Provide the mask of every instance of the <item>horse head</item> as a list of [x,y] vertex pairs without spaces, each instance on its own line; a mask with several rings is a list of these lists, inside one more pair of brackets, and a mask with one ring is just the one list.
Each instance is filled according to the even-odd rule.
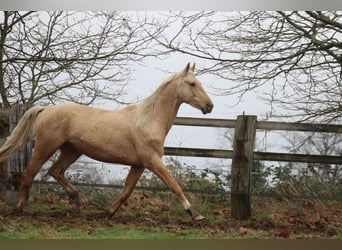
[[202,111],[203,115],[211,112],[214,106],[211,100],[205,91],[201,83],[195,76],[194,72],[195,68],[195,63],[191,67],[189,62],[180,74],[181,80],[179,83],[177,91],[177,95],[181,103],[186,103]]

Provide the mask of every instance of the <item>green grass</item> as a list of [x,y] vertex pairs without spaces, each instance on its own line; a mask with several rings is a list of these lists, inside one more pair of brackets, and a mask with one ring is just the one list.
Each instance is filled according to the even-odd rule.
[[3,224],[0,228],[0,239],[191,239],[208,238],[203,235],[188,231],[182,231],[181,233],[177,233],[161,231],[154,231],[150,229],[138,228],[134,226],[116,225],[111,228],[97,229],[86,228],[80,229],[67,226],[58,229],[54,228],[54,225],[44,224],[37,225],[30,223],[17,223],[15,228],[11,226],[5,227]]

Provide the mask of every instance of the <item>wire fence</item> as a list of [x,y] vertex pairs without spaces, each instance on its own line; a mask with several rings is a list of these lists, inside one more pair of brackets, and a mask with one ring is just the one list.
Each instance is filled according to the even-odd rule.
[[[78,176],[71,176],[71,183],[75,186],[82,188],[99,189],[105,189],[108,193],[112,188],[113,192],[119,192],[123,187],[124,180],[129,170],[129,166],[114,166],[111,164],[107,165],[102,163],[85,159],[82,159],[69,169],[70,173]],[[178,171],[185,171],[186,167],[190,169],[187,175],[191,175],[198,179],[205,179],[209,182],[214,182],[215,178],[211,175],[204,177],[200,175],[210,169],[210,173],[215,173],[219,176],[219,180],[225,184],[210,186],[206,185],[194,188],[183,187],[184,192],[198,195],[211,196],[215,196],[217,202],[221,202],[230,203],[231,194],[228,177],[231,176],[231,167],[225,161],[224,168],[217,165],[212,165],[206,168],[203,167],[199,168],[195,166],[186,164],[182,161],[182,157],[176,157],[176,163],[180,164]],[[264,188],[251,187],[251,195],[254,197],[264,197],[277,199],[279,200],[284,199],[293,200],[304,199],[328,201],[342,201],[342,194],[337,193],[323,194],[308,189],[311,187],[302,187],[301,190],[289,191],[289,186],[280,188],[278,184],[272,185],[272,177],[270,173],[265,174],[265,172],[253,171],[251,174],[251,180],[262,179],[267,182]],[[170,192],[168,188],[157,182],[157,186],[145,185],[138,184],[135,189],[139,191],[146,191],[155,193],[164,192]],[[59,183],[50,179],[36,179],[34,185],[42,185],[59,186]],[[116,184],[103,183],[104,180],[100,176],[111,175],[114,179],[108,178],[107,182]],[[151,179],[154,175],[147,171],[144,174],[147,179]],[[61,187],[59,194],[63,195],[67,195]],[[170,159],[174,158],[169,156],[165,160],[170,163]],[[267,168],[275,168],[271,163]],[[47,164],[47,168],[50,166],[51,162]],[[301,168],[297,164],[295,168]],[[109,174],[109,170],[115,172]],[[45,174],[48,172],[45,169]],[[179,173],[174,174],[179,176]],[[83,177],[80,173],[84,175]]]
[[[311,200],[334,201],[342,202],[342,197],[339,195],[332,195],[332,196],[313,194],[308,195],[304,194],[292,194],[275,190],[273,191],[265,190],[267,191],[252,191],[252,196],[259,197],[276,198],[274,199],[283,200],[285,199],[290,200],[304,199]],[[199,189],[193,188],[184,188],[183,191],[187,193],[198,194],[202,195],[215,196],[219,197],[218,201],[223,201],[230,202],[231,191],[220,189],[213,189],[203,188]],[[103,184],[89,183],[71,182],[72,185],[78,187],[84,187],[94,189],[106,189],[121,190],[123,187],[123,185],[117,184]],[[164,187],[142,186],[136,186],[135,190],[141,191],[160,192],[171,192],[168,188]],[[34,181],[33,185],[39,186],[41,185],[56,186],[60,187],[56,181]],[[62,191],[58,194],[67,196],[67,193],[61,190]]]

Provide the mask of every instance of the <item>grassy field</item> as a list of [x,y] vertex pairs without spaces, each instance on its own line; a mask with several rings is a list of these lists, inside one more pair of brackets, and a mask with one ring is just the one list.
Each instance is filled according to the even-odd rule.
[[28,221],[18,222],[17,221],[16,226],[10,225],[2,228],[0,235],[1,239],[175,239],[194,238],[192,239],[205,238],[191,232],[183,232],[183,234],[179,234],[170,232],[152,231],[137,227],[133,225],[128,226],[126,225],[116,225],[111,228],[107,227],[99,226],[98,225],[90,228],[89,225],[83,225],[76,228],[68,223],[63,226],[56,227],[53,222],[39,223],[40,224]]
[[167,199],[161,199],[158,195],[136,192],[133,196],[113,218],[108,218],[104,212],[104,200],[83,200],[81,212],[77,213],[72,209],[67,200],[55,194],[51,194],[32,197],[28,205],[22,214],[9,215],[11,208],[0,202],[0,239],[214,239],[270,239],[279,238],[302,239],[314,238],[323,239],[342,239],[342,204],[335,202],[315,202],[311,201],[281,202],[265,198],[253,201],[253,215],[251,219],[244,221],[233,220],[230,216],[229,207],[212,204],[204,200],[198,202],[196,206],[206,218],[204,221],[198,222],[192,221],[190,217],[177,202]]

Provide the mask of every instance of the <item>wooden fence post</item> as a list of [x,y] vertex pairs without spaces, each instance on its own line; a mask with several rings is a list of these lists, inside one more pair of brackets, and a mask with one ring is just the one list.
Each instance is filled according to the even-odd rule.
[[[19,188],[20,184],[21,176],[23,172],[26,168],[31,157],[32,153],[33,143],[33,139],[29,137],[29,140],[15,153],[8,159],[8,173],[9,181],[6,190],[6,204],[15,205],[17,201]],[[11,108],[9,120],[9,128],[11,133],[14,129],[22,116],[29,107],[25,105],[19,104],[13,104]]]
[[247,219],[251,217],[250,188],[250,179],[252,166],[254,145],[255,141],[256,127],[257,116],[247,116],[243,115],[237,117],[236,125],[234,135],[234,140],[232,166],[231,201],[231,216],[236,219]]

